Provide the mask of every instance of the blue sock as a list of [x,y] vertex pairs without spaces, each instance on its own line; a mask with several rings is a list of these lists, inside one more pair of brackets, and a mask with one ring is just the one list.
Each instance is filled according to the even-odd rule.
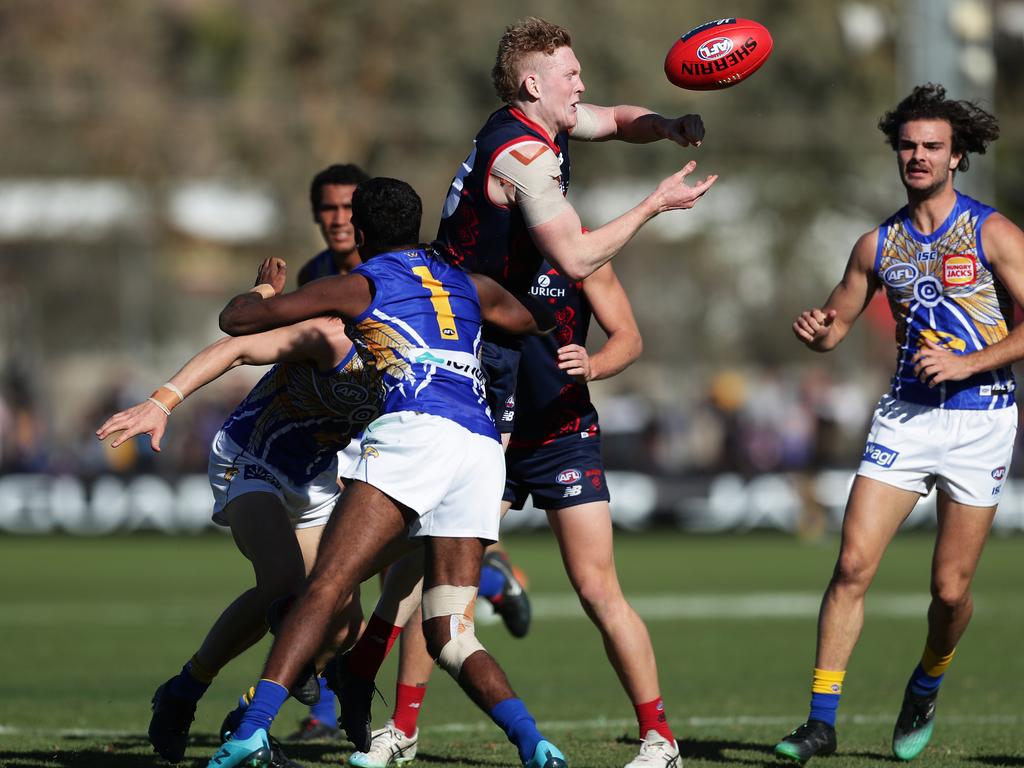
[[209,687],[210,683],[203,683],[198,680],[190,673],[189,669],[191,662],[183,666],[181,672],[168,683],[168,691],[175,697],[194,702],[198,702]]
[[927,696],[937,691],[945,674],[933,677],[925,673],[921,665],[919,663],[910,677],[910,689],[912,693],[918,696]]
[[841,698],[839,694],[812,693],[808,719],[812,719],[822,721],[834,727],[836,720],[836,714],[839,704]]
[[510,741],[517,747],[522,763],[527,763],[533,758],[537,745],[543,738],[536,726],[535,720],[530,714],[521,699],[511,698],[498,703],[490,712],[490,717],[505,733]]
[[288,689],[270,680],[261,679],[255,688],[255,695],[247,708],[237,729],[232,735],[232,739],[241,741],[249,738],[259,729],[263,729],[269,732],[272,722],[287,699],[289,695]]
[[481,567],[479,587],[479,595],[490,600],[500,595],[505,585],[505,577],[503,573],[497,569],[490,566],[485,565]]
[[335,697],[333,691],[327,687],[325,678],[319,677],[320,698],[317,704],[310,708],[310,716],[320,722],[334,727],[337,722],[337,716],[335,708]]

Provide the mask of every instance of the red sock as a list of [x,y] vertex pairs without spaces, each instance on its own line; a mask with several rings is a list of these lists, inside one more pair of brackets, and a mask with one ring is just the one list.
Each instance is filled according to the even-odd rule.
[[369,680],[374,680],[380,668],[402,630],[402,627],[396,627],[383,620],[378,615],[373,614],[370,619],[363,634],[349,653],[347,661],[349,671],[360,677]]
[[639,725],[640,739],[644,739],[648,731],[654,730],[670,742],[674,742],[674,737],[672,731],[667,722],[662,698],[658,697],[654,700],[634,706]]
[[393,719],[396,728],[402,731],[406,736],[411,738],[416,731],[418,718],[421,710],[421,705],[426,692],[426,686],[410,686],[399,683],[396,687],[396,702]]

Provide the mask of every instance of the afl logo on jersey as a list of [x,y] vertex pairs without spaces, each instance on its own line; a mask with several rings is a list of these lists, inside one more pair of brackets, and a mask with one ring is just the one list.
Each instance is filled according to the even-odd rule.
[[901,288],[913,282],[919,276],[919,270],[915,265],[907,263],[898,263],[889,267],[882,272],[882,278],[885,283],[893,288]]
[[579,481],[582,477],[582,473],[577,469],[567,469],[559,473],[556,477],[556,482],[563,485],[570,485]]
[[942,283],[946,286],[953,287],[973,284],[977,278],[977,270],[975,257],[971,254],[950,254],[943,257]]

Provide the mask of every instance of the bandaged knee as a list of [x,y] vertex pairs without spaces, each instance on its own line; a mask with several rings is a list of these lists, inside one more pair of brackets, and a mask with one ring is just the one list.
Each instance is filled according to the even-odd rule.
[[458,679],[462,666],[471,655],[485,649],[476,638],[472,611],[477,591],[475,587],[462,587],[447,585],[439,585],[424,591],[422,601],[422,614],[424,622],[434,618],[449,617],[449,639],[445,643],[436,659],[437,663],[454,678]]

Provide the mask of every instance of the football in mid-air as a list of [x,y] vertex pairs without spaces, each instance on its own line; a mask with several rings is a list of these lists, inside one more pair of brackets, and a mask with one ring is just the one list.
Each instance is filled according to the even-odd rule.
[[689,31],[674,43],[666,56],[664,68],[669,81],[682,88],[692,90],[715,90],[729,87],[749,77],[766,61],[772,50],[773,40],[767,29],[758,22],[740,18],[725,18],[703,24]]

